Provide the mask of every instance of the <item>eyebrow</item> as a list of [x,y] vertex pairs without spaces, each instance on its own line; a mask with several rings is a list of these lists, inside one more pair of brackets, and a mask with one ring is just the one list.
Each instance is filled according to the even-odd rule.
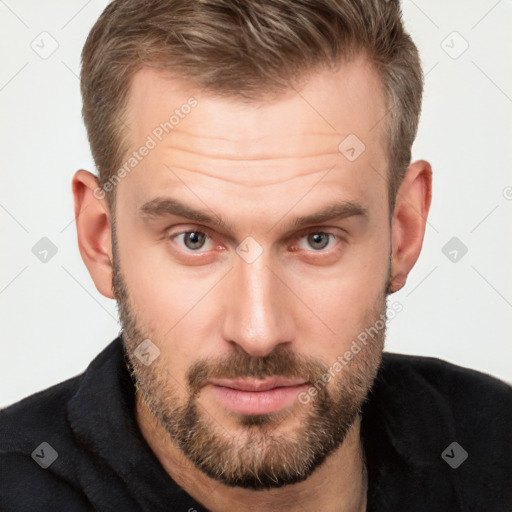
[[[172,216],[182,217],[195,222],[221,227],[229,231],[233,231],[229,223],[211,210],[202,210],[193,208],[173,198],[155,198],[143,204],[139,210],[139,214],[142,219],[148,218],[152,219],[161,217]],[[309,225],[320,224],[329,221],[341,220],[350,217],[359,216],[364,218],[368,217],[367,209],[355,201],[344,201],[328,204],[316,212],[295,218],[291,223],[291,227],[298,229]],[[273,225],[275,226],[288,216],[289,211],[284,217]]]

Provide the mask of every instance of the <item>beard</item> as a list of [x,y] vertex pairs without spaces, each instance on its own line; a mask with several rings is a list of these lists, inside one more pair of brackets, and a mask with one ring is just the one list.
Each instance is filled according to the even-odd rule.
[[[209,477],[230,486],[256,490],[278,488],[305,480],[334,452],[341,446],[351,428],[359,418],[362,406],[370,390],[380,365],[385,335],[386,295],[385,290],[366,313],[362,327],[349,338],[355,340],[358,333],[380,321],[385,326],[360,347],[360,351],[326,384],[322,378],[332,372],[334,361],[329,366],[322,360],[298,354],[279,345],[270,353],[262,357],[254,357],[241,349],[219,359],[201,359],[192,364],[186,372],[186,390],[170,375],[164,352],[147,367],[133,353],[142,341],[150,338],[154,344],[162,349],[166,340],[149,336],[138,317],[119,265],[114,235],[113,285],[123,331],[122,336],[129,363],[129,369],[136,387],[148,408],[168,434],[170,439],[196,467]],[[237,423],[236,432],[231,431],[214,418],[200,402],[201,390],[210,378],[260,378],[271,377],[300,377],[316,388],[315,396],[306,403],[301,402],[276,413],[253,415],[231,414]]]

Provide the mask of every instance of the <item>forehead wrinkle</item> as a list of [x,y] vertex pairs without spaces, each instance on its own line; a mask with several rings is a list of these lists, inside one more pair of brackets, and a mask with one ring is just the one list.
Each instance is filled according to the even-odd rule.
[[338,145],[347,134],[315,132],[308,131],[295,133],[265,134],[252,137],[243,137],[237,134],[231,137],[225,136],[221,133],[213,135],[207,133],[195,133],[179,125],[176,129],[165,137],[159,144],[159,149],[164,152],[173,151],[193,154],[193,155],[230,160],[243,159],[248,161],[255,160],[312,157],[330,153],[334,154],[338,153]]
[[[220,133],[213,136],[207,131],[203,133],[193,130],[193,127],[187,127],[178,125],[172,133],[175,134],[179,134],[186,137],[202,139],[226,141],[229,142],[236,142],[238,139],[231,137],[224,136]],[[300,136],[315,137],[334,137],[340,135],[331,131],[313,131],[311,124],[304,124],[308,131],[289,131],[280,135],[284,139]],[[248,142],[261,141],[265,139],[274,139],[274,134],[270,133],[264,133],[254,137],[245,137],[241,140],[249,141]]]
[[340,155],[339,151],[325,152],[325,151],[303,154],[305,155],[298,154],[279,156],[260,156],[250,157],[237,155],[232,157],[227,156],[203,152],[196,149],[188,149],[184,147],[170,147],[169,150],[173,152],[185,153],[217,160],[230,162],[235,161],[244,162],[250,162],[254,161],[261,162],[271,162],[277,160],[291,160],[295,158],[299,158],[301,159],[326,156]]
[[[327,152],[321,152],[305,156],[295,156],[263,159],[225,158],[215,155],[203,155],[196,148],[187,149],[168,147],[162,149],[162,153],[150,155],[146,164],[149,172],[154,167],[159,167],[172,174],[178,173],[177,178],[181,181],[179,174],[184,173],[194,179],[194,174],[226,183],[254,188],[280,184],[297,179],[309,178],[335,168],[342,171],[351,164],[344,162],[338,150]],[[155,165],[150,164],[152,159]]]
[[[246,187],[253,189],[276,185],[284,184],[293,180],[308,177],[317,174],[322,174],[326,172],[330,169],[335,170],[343,170],[342,166],[332,166],[323,167],[318,170],[308,171],[291,176],[287,176],[282,179],[278,177],[273,180],[272,179],[264,180],[261,179],[257,182],[254,181],[254,176],[249,177],[245,180],[211,174],[207,171],[201,168],[188,168],[186,169],[175,165],[172,169],[181,171],[192,174],[198,174],[213,179],[234,185]],[[277,169],[273,174],[277,174],[284,169]]]

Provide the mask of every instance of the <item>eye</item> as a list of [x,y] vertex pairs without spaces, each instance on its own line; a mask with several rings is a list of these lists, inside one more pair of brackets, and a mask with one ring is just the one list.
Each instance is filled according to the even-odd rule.
[[186,249],[193,252],[197,252],[203,250],[208,250],[207,243],[208,242],[212,243],[211,239],[206,233],[199,231],[186,231],[173,235],[172,238],[178,241],[179,244]]
[[[311,232],[301,237],[298,245],[299,249],[319,251],[332,247],[338,238],[334,234],[325,232]],[[305,241],[308,247],[303,247],[303,241]]]

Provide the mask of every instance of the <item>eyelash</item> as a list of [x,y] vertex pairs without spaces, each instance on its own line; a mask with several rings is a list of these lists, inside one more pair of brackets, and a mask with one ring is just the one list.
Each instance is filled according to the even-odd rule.
[[[337,245],[342,241],[341,237],[329,231],[318,229],[311,229],[300,233],[291,238],[295,244],[307,236],[314,234],[320,234],[327,235],[331,238],[328,243],[332,240],[338,241]],[[213,238],[208,231],[204,229],[189,229],[180,231],[176,233],[172,233],[168,235],[168,239],[174,240],[180,236],[191,233],[197,233],[205,235],[212,242]],[[335,247],[329,247],[331,248],[316,250],[312,249],[308,252],[312,254],[331,254]],[[199,255],[209,251],[201,249],[195,251],[187,248],[181,248],[186,253],[192,255],[196,254]]]

